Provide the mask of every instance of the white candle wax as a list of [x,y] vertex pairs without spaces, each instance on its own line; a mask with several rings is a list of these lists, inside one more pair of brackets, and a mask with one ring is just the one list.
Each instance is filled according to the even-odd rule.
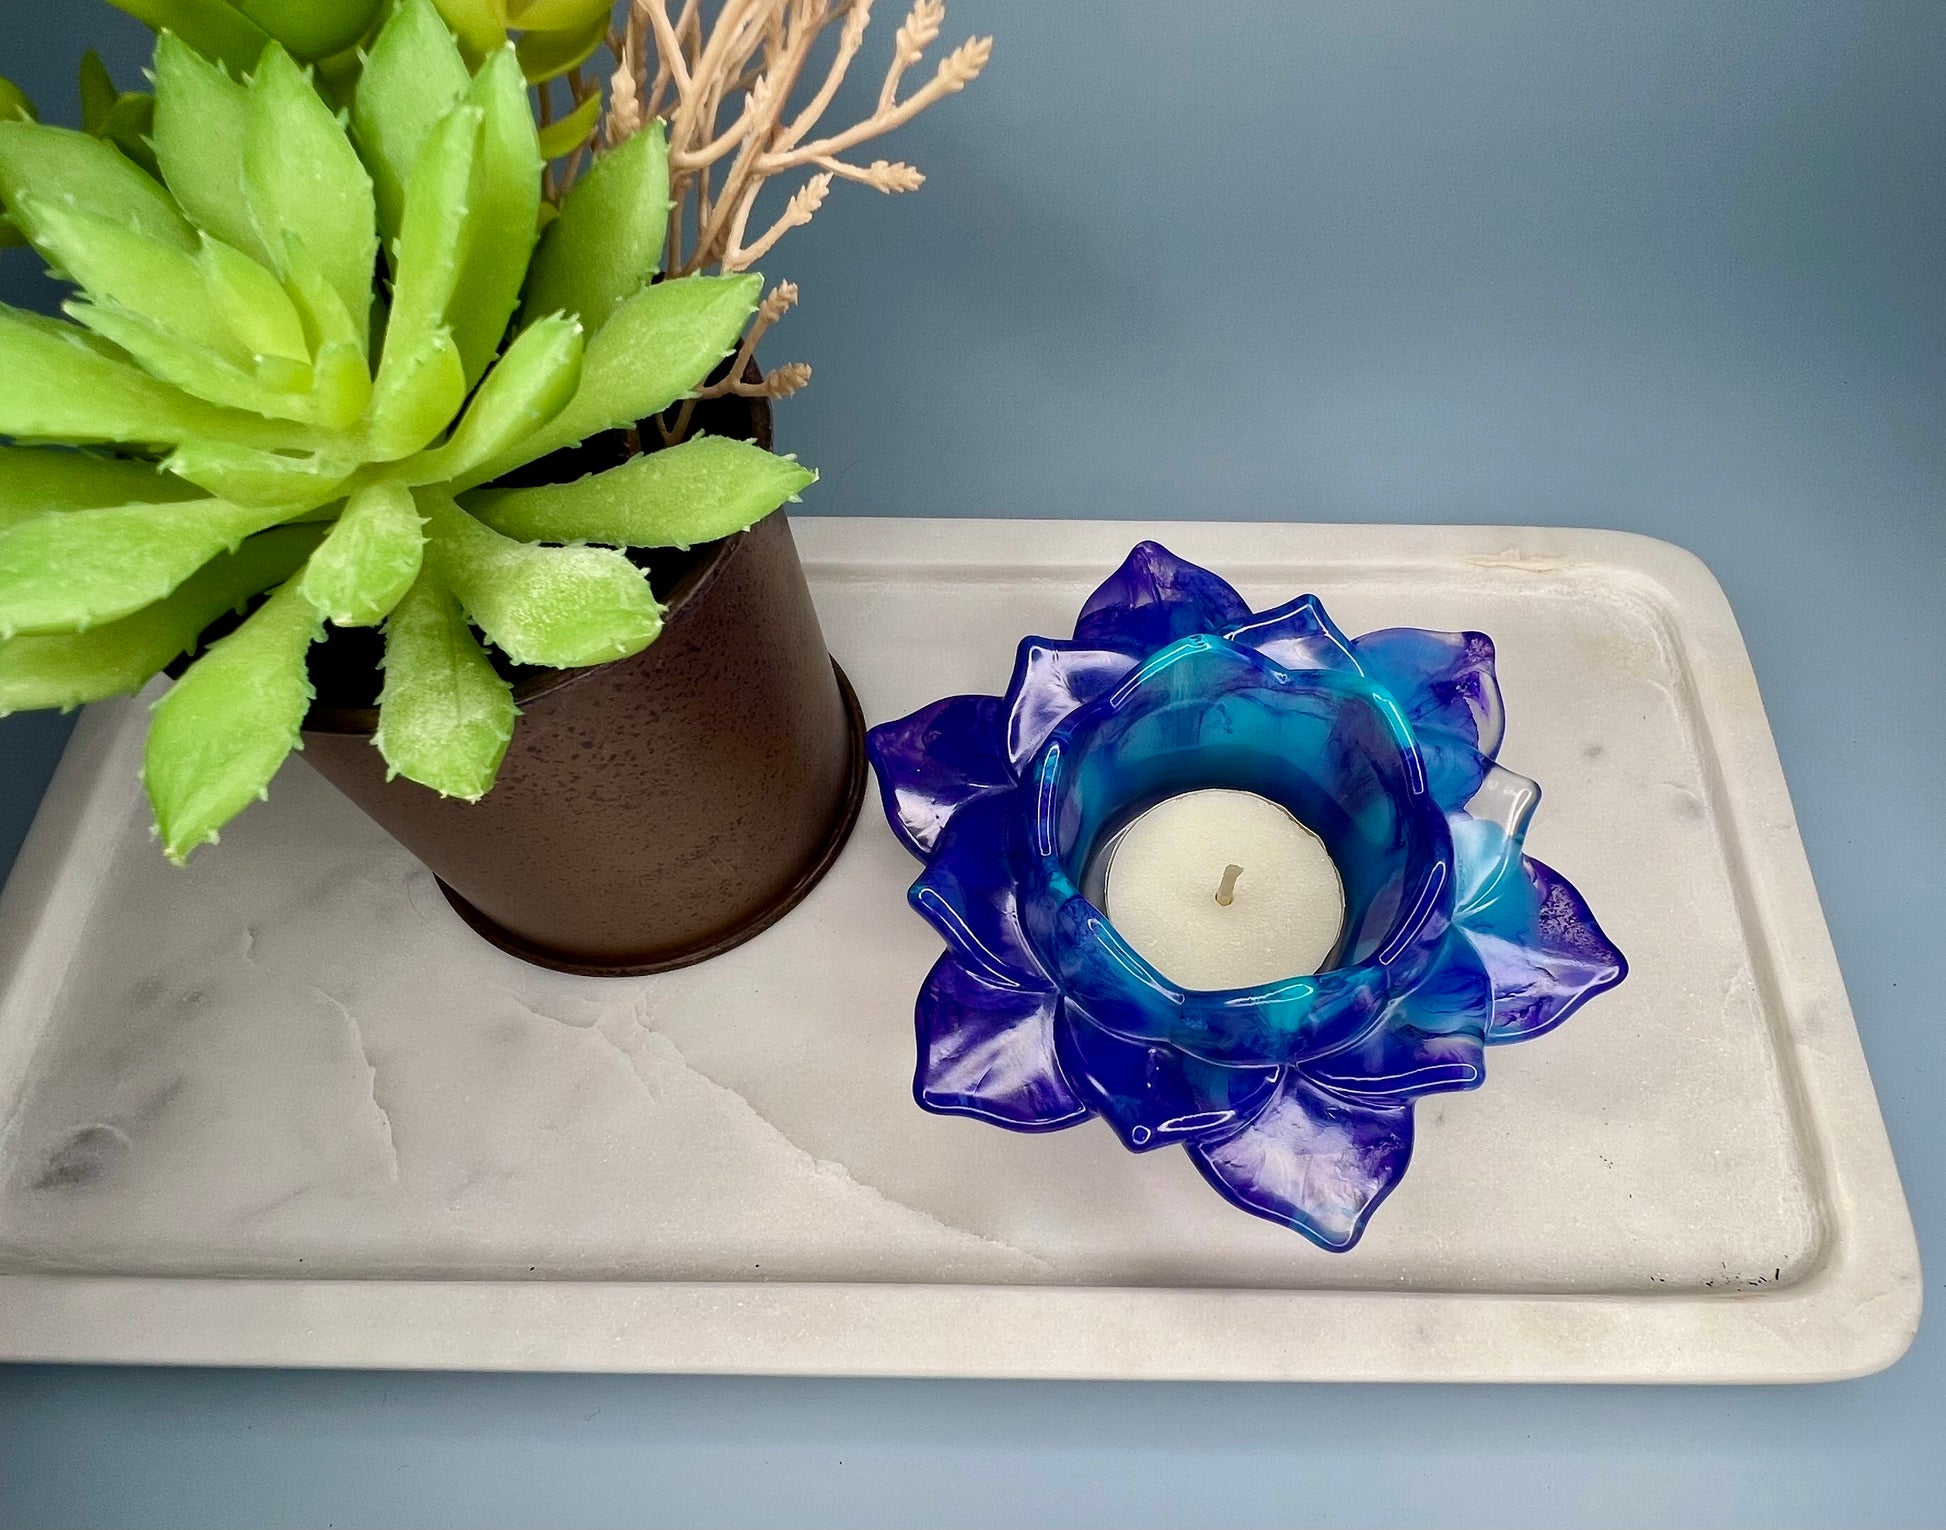
[[[1137,818],[1110,848],[1104,891],[1105,911],[1118,932],[1160,972],[1185,988],[1211,990],[1247,987],[1314,972],[1329,955],[1343,927],[1344,895],[1336,867],[1320,839],[1281,806],[1252,792],[1211,788],[1168,798]],[[1230,880],[1228,903],[1220,900],[1231,867],[1241,868]]]

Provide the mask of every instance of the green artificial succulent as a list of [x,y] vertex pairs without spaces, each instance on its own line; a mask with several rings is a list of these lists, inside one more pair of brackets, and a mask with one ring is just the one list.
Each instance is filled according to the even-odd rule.
[[211,57],[240,70],[252,67],[266,46],[274,40],[295,58],[308,62],[326,59],[353,48],[374,28],[383,0],[111,0],[113,4],[159,32],[167,29]]
[[[299,61],[320,62],[343,55],[371,36],[388,10],[384,0],[110,0],[114,5],[159,31],[169,30],[207,55],[243,72],[251,69],[266,46],[273,40]],[[435,0],[438,9],[476,65],[514,40],[527,78],[535,82],[555,78],[589,59],[605,38],[615,0]]]
[[[265,48],[274,42],[297,60],[317,64],[319,89],[335,105],[350,104],[362,59],[362,47],[390,14],[395,0],[109,0],[159,32],[167,30],[240,75],[252,72]],[[606,40],[615,0],[432,0],[475,67],[511,43],[526,81],[542,87],[584,64]],[[540,129],[540,147],[544,159],[562,158],[586,143],[599,118],[602,97],[595,89],[561,117]],[[126,122],[134,124],[149,97],[136,95],[123,109]],[[139,160],[138,140],[133,133],[108,135]]]
[[235,630],[209,645],[155,706],[143,770],[164,850],[179,861],[259,796],[293,746],[312,695],[305,661],[327,624],[385,628],[378,744],[391,770],[445,794],[476,800],[493,782],[517,714],[509,684],[472,629],[515,665],[583,667],[637,652],[656,638],[663,614],[644,575],[619,547],[688,546],[742,530],[795,496],[815,475],[748,443],[704,436],[561,486],[491,488],[502,475],[602,431],[635,424],[689,394],[732,349],[761,289],[756,274],[653,281],[670,197],[660,128],[631,136],[577,183],[539,241],[542,161],[513,48],[489,50],[474,71],[430,0],[399,0],[374,41],[344,122],[280,44],[267,45],[245,84],[166,31],[154,55],[156,180],[104,140],[18,118],[0,123],[0,198],[36,250],[78,290],[61,321],[0,307],[0,460],[0,711],[74,705],[136,688],[197,644],[210,623],[265,596]]
[[[153,98],[148,93],[119,91],[97,52],[91,49],[84,54],[78,75],[83,132],[111,143],[152,174],[160,174],[148,141],[153,122]],[[10,80],[0,77],[0,120],[38,120],[38,114],[29,96]],[[26,242],[12,223],[0,212],[0,247],[21,245]]]

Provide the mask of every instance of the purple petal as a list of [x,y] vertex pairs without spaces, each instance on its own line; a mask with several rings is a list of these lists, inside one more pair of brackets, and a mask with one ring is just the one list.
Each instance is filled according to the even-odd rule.
[[1338,630],[1315,595],[1307,595],[1230,628],[1222,634],[1233,641],[1255,649],[1286,670],[1360,671],[1349,640]]
[[878,725],[867,734],[867,751],[878,779],[887,820],[903,843],[922,859],[929,854],[940,833],[957,809],[967,802],[1010,789],[1015,784],[1003,747],[1002,720],[999,699],[986,696],[956,696],[942,699],[902,719]]
[[1127,1040],[1100,1029],[1070,1004],[1056,1035],[1064,1074],[1106,1119],[1129,1148],[1138,1152],[1232,1131],[1260,1110],[1276,1088],[1280,1070],[1275,1067],[1230,1068],[1211,1064],[1163,1046]]
[[949,946],[972,967],[999,984],[1046,984],[1045,976],[1020,924],[1016,884],[1006,857],[1008,806],[1005,798],[985,798],[963,805],[941,833],[928,866],[908,891],[909,903],[945,938]]
[[1403,1103],[1426,1093],[1477,1088],[1484,1080],[1484,1036],[1493,1016],[1493,989],[1484,965],[1462,935],[1450,934],[1438,962],[1426,979],[1390,1007],[1380,1024],[1356,1045],[1302,1066],[1305,1075],[1339,1095],[1374,1105]]
[[1200,633],[1217,633],[1250,617],[1248,605],[1232,587],[1214,573],[1180,559],[1157,543],[1145,541],[1133,548],[1120,568],[1088,598],[1073,634],[1078,645],[1114,649],[1142,659],[1182,637]]
[[1628,972],[1626,959],[1601,930],[1583,898],[1563,877],[1539,861],[1522,856],[1518,869],[1503,877],[1490,898],[1466,916],[1461,926],[1483,961],[1494,988],[1494,1015],[1486,1036],[1489,1045],[1529,1039],[1557,1026],[1591,997],[1622,982]]
[[1221,1194],[1242,1209],[1297,1230],[1328,1251],[1341,1252],[1355,1245],[1373,1211],[1403,1176],[1411,1155],[1412,1122],[1410,1105],[1371,1106],[1342,1099],[1320,1089],[1291,1069],[1274,1099],[1246,1130],[1215,1144],[1191,1144],[1190,1158]]
[[1480,633],[1446,633],[1398,627],[1371,633],[1354,640],[1351,647],[1364,674],[1390,691],[1408,717],[1425,759],[1431,793],[1449,811],[1464,806],[1475,794],[1503,739],[1504,714],[1491,639]]
[[1054,1025],[1060,1001],[1050,990],[1002,987],[967,969],[947,953],[936,962],[921,991],[916,1012],[919,1056],[913,1091],[920,1106],[935,1113],[969,1115],[1015,1130],[1043,1131],[1075,1124],[1092,1113],[1063,1077],[1055,1052]]
[[1067,715],[1116,686],[1135,666],[1137,661],[1114,650],[1079,647],[1030,637],[1021,643],[1013,676],[1003,702],[1008,711],[1005,736],[1008,757],[1016,772],[1025,768],[1049,734]]

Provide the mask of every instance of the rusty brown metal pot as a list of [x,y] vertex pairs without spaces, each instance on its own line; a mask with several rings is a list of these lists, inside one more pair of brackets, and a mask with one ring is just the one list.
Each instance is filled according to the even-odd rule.
[[[843,674],[829,657],[784,511],[742,533],[696,551],[669,591],[663,634],[639,655],[584,670],[528,672],[514,687],[521,715],[495,786],[477,804],[448,799],[402,778],[387,782],[383,759],[371,743],[377,708],[342,704],[324,687],[305,722],[303,757],[425,863],[467,923],[502,949],[543,966],[592,975],[635,975],[688,965],[747,941],[796,905],[831,866],[856,820],[866,781],[862,714]],[[741,432],[768,444],[768,418]]]

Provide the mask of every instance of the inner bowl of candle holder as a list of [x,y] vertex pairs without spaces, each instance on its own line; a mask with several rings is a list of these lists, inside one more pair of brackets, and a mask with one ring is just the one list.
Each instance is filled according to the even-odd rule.
[[[1400,627],[1347,639],[1312,595],[1257,613],[1224,580],[1146,542],[1085,603],[1071,640],[1023,639],[1005,696],[951,696],[871,731],[867,744],[891,828],[925,865],[908,898],[947,942],[918,996],[915,1095],[922,1108],[1029,1132],[1060,1129],[1100,1115],[1132,1151],[1182,1145],[1211,1184],[1237,1207],[1294,1229],[1329,1251],[1350,1249],[1410,1161],[1413,1101],[1427,1093],[1480,1086],[1486,1046],[1537,1037],[1626,974],[1626,963],[1568,881],[1520,850],[1539,788],[1495,763],[1504,722],[1490,639]],[[1280,804],[1326,843],[1346,894],[1345,926],[1323,970],[1236,990],[1197,990],[1171,982],[1118,932],[1100,907],[1100,853],[1122,826],[1163,799],[1212,787],[1249,790]]]
[[[1031,815],[1016,868],[1023,929],[1067,994],[1098,1027],[1119,1036],[1162,1039],[1221,1062],[1283,1060],[1298,1036],[1307,1050],[1327,1051],[1363,1032],[1395,987],[1422,978],[1451,922],[1451,834],[1414,755],[1411,731],[1384,691],[1360,675],[1324,670],[1286,671],[1259,652],[1219,637],[1196,635],[1180,639],[1134,670],[1126,682],[1074,711],[1050,733],[1028,768],[1035,789],[1018,800]],[[1200,990],[1183,986],[1159,970],[1118,931],[1086,885],[1101,880],[1099,848],[1121,827],[1167,798],[1212,787],[1252,792],[1280,804],[1322,840],[1338,871],[1346,902],[1343,930],[1321,974],[1294,973],[1244,989]],[[1188,1129],[1170,1120],[1132,1145],[1150,1148]]]

